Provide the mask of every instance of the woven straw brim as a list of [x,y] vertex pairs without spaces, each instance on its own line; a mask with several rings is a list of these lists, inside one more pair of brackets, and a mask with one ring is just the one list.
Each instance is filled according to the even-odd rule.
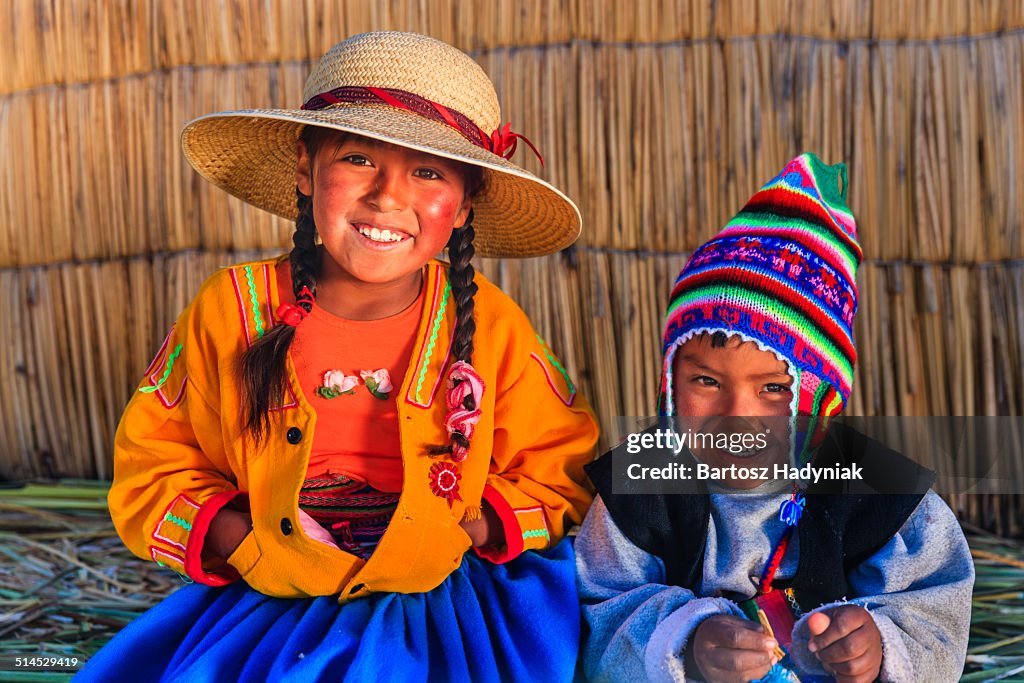
[[204,178],[251,204],[293,221],[296,216],[296,144],[303,126],[314,125],[349,132],[482,167],[488,171],[484,189],[473,199],[476,254],[486,257],[525,257],[547,255],[570,246],[580,234],[581,220],[578,208],[559,190],[509,161],[476,146],[446,125],[389,107],[360,105],[316,111],[259,109],[216,113],[193,120],[182,131],[182,147],[187,160]]

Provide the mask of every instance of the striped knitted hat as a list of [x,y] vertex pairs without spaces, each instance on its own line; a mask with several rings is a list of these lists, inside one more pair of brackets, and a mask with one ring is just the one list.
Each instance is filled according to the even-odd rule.
[[827,165],[812,154],[804,154],[791,161],[780,174],[764,185],[714,239],[695,250],[673,285],[664,338],[663,382],[659,404],[663,415],[673,415],[672,375],[674,354],[684,342],[701,333],[723,332],[755,343],[787,363],[795,382],[790,415],[829,416],[840,413],[850,395],[856,354],[852,324],[857,307],[856,270],[862,258],[854,219],[846,204],[847,180],[845,164]]

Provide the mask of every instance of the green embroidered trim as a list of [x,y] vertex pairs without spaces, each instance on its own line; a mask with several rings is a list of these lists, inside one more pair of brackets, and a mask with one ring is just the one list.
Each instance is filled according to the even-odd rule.
[[172,522],[183,528],[188,531],[192,531],[192,525],[188,522],[182,518],[176,516],[169,512],[165,515],[165,520]]
[[174,350],[167,360],[164,372],[157,384],[140,388],[139,391],[143,393],[151,393],[156,391],[166,382],[170,375],[175,361],[182,351],[183,345],[182,343],[178,343]]
[[441,304],[433,322],[430,337],[426,349],[425,355],[417,381],[415,392],[415,397],[416,401],[422,403],[420,396],[421,389],[425,378],[429,360],[433,352],[437,339],[441,322],[444,316],[451,289],[449,282],[446,282],[442,298]]
[[576,389],[566,370],[553,355],[549,350],[544,340],[539,335],[535,335],[537,340],[539,341],[546,356],[550,363],[560,372],[568,387],[571,395],[575,395]]
[[252,271],[252,267],[247,265],[244,269],[249,289],[250,298],[252,305],[253,315],[257,338],[262,337],[264,333],[264,328],[259,305]]
[[523,539],[525,540],[529,538],[540,537],[550,539],[549,532],[545,529],[541,529],[537,530],[528,530],[523,532]]

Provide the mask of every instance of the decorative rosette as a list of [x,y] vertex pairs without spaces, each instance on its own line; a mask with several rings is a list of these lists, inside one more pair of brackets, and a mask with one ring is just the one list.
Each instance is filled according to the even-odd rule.
[[451,366],[448,375],[448,387],[446,398],[448,413],[444,425],[448,433],[452,436],[452,457],[455,462],[462,462],[468,456],[468,443],[472,436],[475,425],[479,420],[482,413],[480,408],[482,395],[485,387],[482,380],[471,365],[463,361],[458,361]]
[[433,494],[446,500],[451,508],[454,501],[462,501],[459,492],[459,483],[461,476],[456,465],[450,462],[435,462],[429,471],[430,484]]

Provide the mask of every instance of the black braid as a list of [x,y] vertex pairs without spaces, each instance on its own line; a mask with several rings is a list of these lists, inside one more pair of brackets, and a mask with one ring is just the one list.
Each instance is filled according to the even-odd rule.
[[296,190],[298,214],[296,221],[296,229],[293,235],[293,248],[290,254],[290,264],[293,289],[296,299],[296,303],[308,313],[312,311],[312,304],[299,294],[307,287],[315,299],[319,264],[319,259],[317,255],[316,240],[317,232],[313,216],[311,198]]
[[[271,403],[284,395],[287,378],[287,354],[295,335],[296,327],[280,323],[267,332],[248,349],[241,356],[241,375],[245,413],[245,428],[252,433],[257,441],[261,440],[269,428]],[[312,214],[312,202],[310,198],[297,191],[298,214],[293,240],[294,246],[290,253],[290,261],[293,289],[295,293],[297,305],[310,312],[312,305],[306,301],[299,301],[299,294],[305,286],[315,295],[319,262],[315,243],[316,229]]]
[[[465,226],[454,230],[448,242],[448,250],[450,265],[448,276],[456,309],[456,327],[452,347],[454,358],[472,365],[473,339],[475,333],[474,300],[478,287],[474,281],[475,271],[471,261],[475,251],[473,244],[475,233],[472,224],[474,211],[470,210]],[[428,451],[433,455],[452,453],[454,442],[468,449],[469,441],[462,433],[456,432],[452,434],[452,443],[442,446],[431,446]],[[465,409],[473,411],[476,407],[472,395],[468,395],[462,404]]]
[[473,241],[475,234],[472,224],[473,213],[471,209],[464,228],[454,230],[448,244],[448,249],[450,262],[449,279],[452,289],[452,296],[455,302],[457,321],[453,349],[456,358],[472,365],[473,339],[475,331],[474,308],[474,296],[478,289],[474,281],[475,273],[471,260],[475,252]]

